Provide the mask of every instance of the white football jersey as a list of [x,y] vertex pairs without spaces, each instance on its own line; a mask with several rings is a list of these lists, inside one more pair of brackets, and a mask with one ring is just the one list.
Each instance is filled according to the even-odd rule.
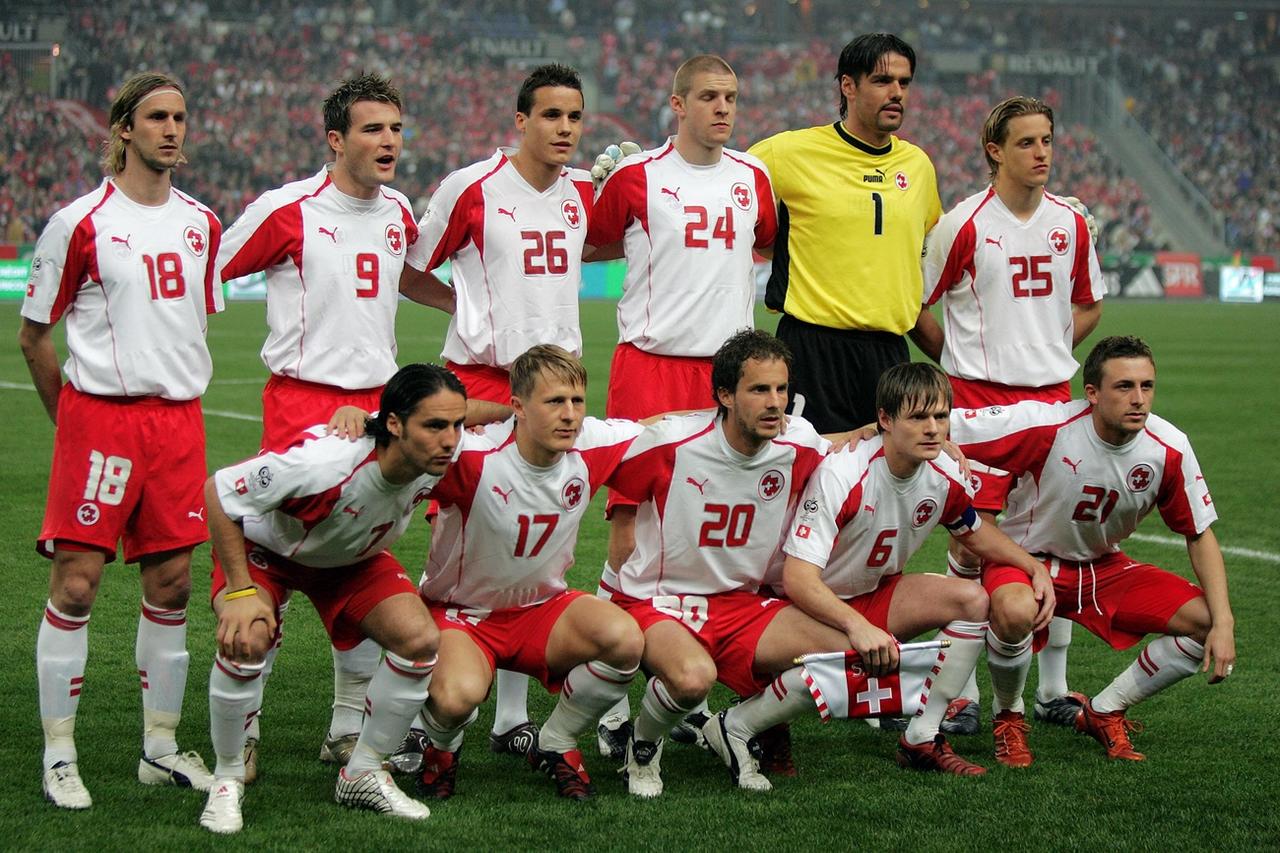
[[484,365],[505,369],[521,354],[536,344],[556,344],[573,353],[581,354],[578,299],[581,282],[581,258],[592,207],[592,185],[589,173],[568,167],[548,190],[539,193],[522,178],[509,158],[511,151],[501,148],[489,159],[458,170],[444,179],[419,224],[421,238],[406,258],[414,269],[430,271],[452,258],[451,274],[457,307],[448,327],[442,358],[459,364]]
[[830,445],[803,418],[790,418],[786,433],[764,445],[754,456],[745,456],[728,445],[718,414],[702,413],[668,418],[651,426],[635,441],[609,486],[638,503],[635,531],[636,547],[617,575],[622,593],[641,600],[661,595],[710,594],[738,590],[755,591],[765,585],[781,585],[781,547],[800,493]]
[[753,249],[771,246],[777,231],[776,208],[767,170],[755,156],[725,149],[719,162],[708,167],[685,162],[670,139],[664,146],[625,158],[608,177],[596,198],[587,244],[601,247],[623,239],[627,266],[617,313],[620,339],[648,352],[663,355],[709,357],[736,331],[754,326]]
[[[221,505],[230,518],[242,524],[246,539],[299,564],[317,568],[346,567],[387,549],[404,533],[418,505],[428,499],[441,476],[426,474],[405,485],[390,484],[381,474],[374,439],[368,436],[354,441],[324,434],[323,424],[307,430],[307,439],[282,451],[264,453],[215,472],[214,477]],[[492,446],[486,437],[465,432],[454,458],[466,449]]]
[[213,364],[206,344],[207,315],[223,310],[222,290],[214,277],[213,261],[221,238],[221,223],[210,209],[174,188],[163,205],[145,206],[130,200],[111,178],[53,215],[37,242],[21,316],[50,325],[65,317],[68,358],[63,367],[70,384],[84,393],[107,396],[157,396],[178,401],[199,398],[207,388]]
[[381,387],[397,371],[395,329],[399,281],[406,253],[418,236],[409,200],[397,191],[384,186],[374,199],[364,200],[345,195],[332,183],[327,166],[314,176],[265,193],[252,203],[228,231],[217,260],[223,282],[259,271],[266,272],[268,336],[261,352],[262,361],[275,374],[351,390]]
[[1181,535],[1198,535],[1218,518],[1208,488],[1186,435],[1156,415],[1149,415],[1145,429],[1126,444],[1117,447],[1100,440],[1091,419],[1092,408],[1086,401],[1052,404],[1027,401],[1011,406],[995,406],[977,410],[952,410],[951,437],[970,459],[1005,470],[1021,479],[1010,494],[1001,529],[1028,551],[1082,562],[1118,550],[1154,506],[1170,529]]
[[1059,199],[1046,192],[1036,212],[1026,223],[1015,217],[991,187],[966,199],[942,217],[927,239],[924,261],[924,305],[943,301],[945,338],[940,366],[951,376],[1024,387],[1043,387],[1069,380],[1079,366],[1072,355],[1072,304],[1091,304],[1103,298],[1105,290],[1097,255],[1083,217]]
[[592,495],[612,474],[641,427],[632,421],[603,420],[587,417],[573,448],[550,467],[540,468],[525,461],[516,446],[514,431],[499,448],[464,452],[432,493],[441,506],[433,533],[431,548],[420,589],[425,599],[480,611],[532,606],[546,601],[566,589],[565,574],[572,566],[579,527]]
[[848,599],[875,590],[883,577],[900,573],[939,522],[954,535],[962,536],[981,526],[957,463],[944,454],[933,461],[920,464],[911,478],[899,479],[890,472],[881,437],[861,442],[852,450],[827,456],[811,477],[784,546],[785,553],[821,567],[823,582],[841,598]]

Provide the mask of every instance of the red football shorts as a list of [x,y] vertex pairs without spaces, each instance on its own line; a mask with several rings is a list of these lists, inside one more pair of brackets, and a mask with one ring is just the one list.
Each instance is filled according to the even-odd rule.
[[[712,358],[686,357],[650,354],[625,341],[616,347],[611,364],[606,409],[606,417],[637,420],[668,412],[707,409],[717,405],[711,387]],[[606,506],[606,517],[610,516],[614,506],[636,506],[635,502],[610,489]]]
[[[246,540],[246,554],[250,576],[254,584],[269,593],[277,609],[288,599],[290,591],[296,590],[307,596],[320,616],[333,646],[341,650],[350,650],[365,639],[360,623],[379,603],[395,595],[407,593],[416,596],[417,590],[402,566],[387,550],[351,566],[324,568],[303,566]],[[226,587],[226,577],[215,549],[211,574],[210,600]]]
[[888,618],[890,606],[897,586],[903,576],[899,573],[882,578],[876,589],[847,600],[846,603],[879,629],[888,632]]
[[485,365],[461,365],[447,360],[445,367],[456,375],[465,388],[469,399],[482,400],[510,407],[512,395],[508,370]]
[[616,591],[609,599],[634,618],[643,632],[660,621],[676,621],[692,634],[712,658],[717,668],[717,680],[742,697],[750,697],[764,689],[772,679],[772,675],[758,676],[754,670],[754,660],[760,638],[768,626],[789,602],[752,592],[735,591],[708,595],[661,596],[649,599],[635,599]]
[[117,542],[123,538],[125,562],[134,562],[147,555],[192,548],[208,539],[203,491],[206,476],[204,424],[199,400],[172,401],[157,397],[105,397],[86,394],[65,383],[58,402],[58,418],[44,519],[37,543],[37,552],[52,558],[55,542],[106,553],[108,562],[115,560]]
[[343,406],[355,406],[369,412],[378,411],[382,387],[350,390],[273,374],[267,382],[262,393],[263,419],[262,449],[266,451],[281,451],[293,445],[304,431],[317,424],[327,424],[336,410]]
[[[1070,383],[1066,381],[1041,388],[1011,386],[992,382],[949,377],[953,392],[953,408],[964,409],[979,409],[988,407],[1009,405],[1028,400],[1050,403],[1067,402],[1071,399]],[[983,470],[981,466],[974,466],[973,474],[979,480],[979,487],[972,504],[976,509],[998,514],[1004,507],[1014,479],[1009,475],[988,470]]]
[[558,594],[545,602],[527,607],[503,609],[490,611],[467,609],[450,604],[427,601],[427,605],[440,631],[456,630],[466,633],[487,658],[491,671],[499,668],[523,673],[538,679],[550,692],[559,692],[565,674],[552,675],[548,668],[546,649],[550,634],[562,614],[575,599],[587,593],[571,589]]
[[[1199,587],[1179,576],[1150,564],[1138,562],[1121,552],[1114,552],[1092,561],[1078,562],[1049,558],[1044,561],[1053,579],[1056,602],[1055,615],[1077,622],[1118,650],[1128,649],[1149,634],[1164,634],[1174,614],[1189,601],[1204,594]],[[1006,583],[1030,584],[1030,578],[1019,568],[994,565],[984,568],[982,582],[989,595]],[[1035,649],[1042,648],[1047,637],[1047,631],[1037,633]]]

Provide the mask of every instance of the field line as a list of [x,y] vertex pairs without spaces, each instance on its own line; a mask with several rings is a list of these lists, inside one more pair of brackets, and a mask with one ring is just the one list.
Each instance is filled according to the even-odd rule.
[[[251,422],[260,422],[260,416],[225,410],[203,408],[204,415]],[[0,389],[29,391],[34,392],[34,386],[26,383],[17,383],[0,380]]]
[[[1274,563],[1280,563],[1280,554],[1272,552],[1227,545],[1220,545],[1224,554]],[[1169,536],[1134,533],[1130,538],[1134,540],[1151,543],[1185,548],[1185,539]]]

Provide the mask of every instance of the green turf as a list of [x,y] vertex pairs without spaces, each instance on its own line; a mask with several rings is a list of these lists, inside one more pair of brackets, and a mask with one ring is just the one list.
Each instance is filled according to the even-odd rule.
[[[1275,849],[1280,846],[1280,752],[1276,746],[1280,653],[1270,645],[1280,605],[1277,562],[1227,555],[1240,656],[1235,677],[1213,689],[1196,677],[1143,705],[1132,715],[1148,727],[1136,742],[1150,759],[1141,765],[1109,764],[1095,743],[1066,731],[1040,726],[1032,734],[1038,763],[1027,771],[994,770],[983,779],[967,780],[901,772],[892,763],[893,739],[860,724],[798,722],[794,737],[800,778],[780,780],[773,794],[755,797],[732,789],[722,768],[705,754],[673,744],[663,757],[667,793],[657,802],[631,802],[607,762],[585,751],[601,796],[584,806],[557,801],[547,780],[487,751],[488,708],[468,736],[457,796],[416,826],[333,806],[333,773],[314,759],[328,719],[331,678],[327,644],[313,610],[299,599],[289,614],[284,647],[265,699],[262,777],[245,799],[246,830],[231,843],[214,839],[196,825],[204,797],[196,792],[141,787],[134,778],[140,738],[139,698],[132,657],[139,588],[132,569],[114,564],[102,584],[90,631],[91,651],[77,734],[82,772],[96,802],[87,814],[60,813],[40,800],[41,742],[33,664],[34,639],[47,586],[47,565],[31,551],[42,511],[53,430],[32,392],[11,387],[29,381],[20,356],[12,344],[0,354],[0,400],[13,417],[2,438],[6,469],[0,501],[5,588],[0,614],[4,626],[0,764],[12,775],[0,803],[0,847],[73,849],[254,847],[275,849],[540,848],[725,849],[795,847],[925,850],[992,849]],[[1160,370],[1156,410],[1190,433],[1222,517],[1216,529],[1224,545],[1277,553],[1280,549],[1274,502],[1280,469],[1275,453],[1280,307],[1128,302],[1108,304],[1098,334],[1137,333],[1152,342]],[[266,331],[262,304],[238,304],[210,323],[216,378],[205,400],[206,410],[256,414],[263,370],[256,354]],[[181,743],[212,760],[207,729],[206,679],[213,646],[205,547],[196,552],[190,626],[191,674]],[[612,304],[583,305],[591,412],[601,412],[614,328]],[[1070,670],[1073,687],[1095,692],[1131,660],[1077,629]],[[209,415],[209,465],[216,468],[253,452],[260,431],[255,423]],[[408,305],[400,313],[401,362],[436,357],[444,325],[439,316]],[[604,556],[605,526],[594,512],[581,537],[573,585],[592,589]],[[1130,553],[1187,573],[1184,548],[1136,541]],[[420,524],[395,549],[413,573],[423,560],[427,530]],[[960,752],[991,766],[989,732],[955,741]],[[937,569],[945,543],[936,536],[912,567]],[[543,718],[551,704],[534,688],[534,715]],[[4,305],[0,319],[15,331],[17,309]],[[1168,535],[1154,515],[1142,532]]]

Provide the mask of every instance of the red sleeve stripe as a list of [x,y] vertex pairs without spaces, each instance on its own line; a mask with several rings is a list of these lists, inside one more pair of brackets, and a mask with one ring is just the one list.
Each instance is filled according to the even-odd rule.
[[101,276],[98,268],[96,250],[96,230],[92,216],[102,207],[115,191],[114,183],[108,182],[102,197],[76,226],[69,242],[58,291],[50,313],[50,323],[56,323],[62,316],[69,305],[73,302],[82,283],[88,279],[101,284]]
[[989,189],[987,195],[978,205],[960,229],[953,242],[939,280],[933,284],[925,304],[934,305],[949,288],[961,280],[966,271],[972,280],[974,273],[974,256],[976,248],[976,227],[973,220],[981,210],[994,196],[994,189]]
[[754,248],[759,249],[767,248],[774,243],[777,233],[777,214],[771,184],[766,171],[751,163],[731,155],[726,152],[724,156],[731,161],[747,167],[752,173],[756,192],[757,208]]
[[448,223],[427,264],[425,271],[429,272],[439,267],[446,260],[464,247],[468,241],[472,241],[483,259],[484,204],[483,199],[483,183],[502,169],[510,160],[503,154],[493,168],[464,189],[459,195],[450,214]]
[[352,471],[347,477],[337,484],[317,494],[287,499],[281,503],[278,510],[296,518],[303,523],[305,529],[309,531],[331,515],[341,495],[343,488],[364,465],[377,462],[377,452],[375,447]]

